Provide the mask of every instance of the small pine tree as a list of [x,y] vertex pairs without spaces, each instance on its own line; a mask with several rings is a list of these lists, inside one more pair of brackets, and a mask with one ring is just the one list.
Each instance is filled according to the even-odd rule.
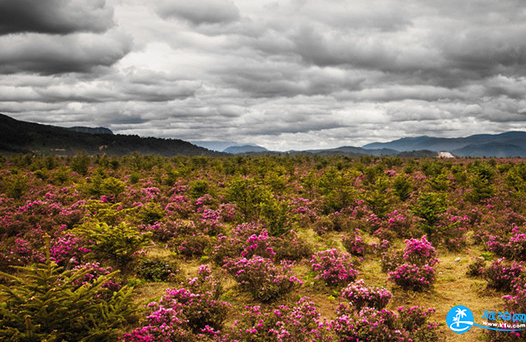
[[92,282],[79,285],[79,281],[90,271],[86,269],[65,271],[50,260],[48,251],[47,262],[27,267],[16,267],[21,275],[17,276],[4,273],[0,274],[11,282],[7,285],[0,285],[0,341],[32,342],[37,341],[82,341],[87,342],[94,341],[115,341],[120,332],[120,327],[134,316],[134,308],[131,303],[131,288],[125,287],[114,293],[109,300],[105,300],[103,284],[107,282],[114,277],[116,272],[100,277]]

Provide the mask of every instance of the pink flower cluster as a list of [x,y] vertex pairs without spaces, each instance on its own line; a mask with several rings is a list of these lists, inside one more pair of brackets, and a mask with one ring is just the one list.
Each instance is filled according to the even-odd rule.
[[365,285],[363,279],[362,279],[350,284],[341,291],[341,297],[348,300],[356,309],[358,311],[365,307],[370,307],[379,310],[383,309],[389,302],[392,297],[392,293],[383,287],[372,287]]
[[288,261],[283,261],[277,266],[272,260],[258,256],[254,256],[249,259],[245,258],[231,259],[225,263],[225,267],[230,274],[232,274],[242,289],[250,293],[254,298],[263,302],[268,302],[292,291],[297,286],[303,283],[293,275],[292,268],[295,263]]
[[321,251],[314,254],[310,262],[310,265],[313,270],[318,273],[316,279],[325,281],[330,286],[341,286],[353,281],[359,272],[353,268],[352,258],[350,254],[343,253],[336,249],[331,249],[329,250]]

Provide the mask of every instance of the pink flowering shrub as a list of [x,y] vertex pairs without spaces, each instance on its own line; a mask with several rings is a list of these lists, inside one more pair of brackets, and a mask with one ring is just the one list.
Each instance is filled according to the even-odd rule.
[[355,256],[363,257],[367,251],[368,246],[361,237],[357,231],[355,234],[346,235],[342,235],[342,243],[345,248],[347,252]]
[[314,254],[310,262],[311,268],[318,274],[316,279],[325,281],[330,286],[341,286],[353,281],[357,277],[358,271],[354,269],[352,264],[351,255],[346,253],[342,253],[336,249],[331,249],[329,250],[321,251]]
[[341,298],[349,300],[350,304],[353,305],[358,312],[364,307],[370,307],[379,310],[383,309],[389,302],[392,297],[392,293],[385,288],[377,287],[372,287],[365,285],[363,279],[362,279],[350,284],[341,291]]
[[177,253],[187,258],[193,258],[200,257],[204,255],[205,251],[210,245],[210,237],[202,233],[195,233],[197,234],[183,236],[172,240],[168,243],[172,246]]
[[302,297],[292,308],[282,305],[273,310],[264,310],[259,306],[248,307],[241,321],[236,321],[225,334],[220,342],[235,341],[247,341],[292,342],[303,341],[314,342],[333,341],[330,322],[323,320],[314,303],[309,301],[309,297]]
[[513,282],[521,276],[523,272],[523,266],[522,262],[511,262],[513,263],[506,262],[506,259],[502,258],[495,261],[485,270],[484,274],[484,278],[488,281],[487,286],[488,288],[492,288],[498,291],[506,292],[510,292],[513,286]]
[[396,309],[399,317],[399,321],[403,329],[409,332],[410,340],[417,341],[422,341],[431,342],[443,340],[438,333],[439,324],[436,322],[429,322],[429,317],[437,311],[433,308],[425,309],[418,306],[412,307],[400,307]]
[[398,317],[394,312],[383,309],[379,310],[367,307],[363,307],[359,312],[350,315],[345,313],[340,312],[333,325],[333,328],[340,341],[372,341],[376,342],[399,341],[409,341],[409,333],[400,327],[397,321]]
[[90,249],[86,248],[82,242],[82,239],[71,233],[67,233],[59,237],[56,237],[51,240],[50,251],[50,259],[54,261],[59,265],[64,266],[69,263],[78,264],[82,260],[84,255],[90,251]]
[[481,276],[483,275],[485,271],[486,263],[485,259],[482,257],[477,257],[473,262],[468,265],[466,273],[468,276],[473,277]]
[[487,245],[490,250],[496,254],[513,260],[526,260],[526,235],[524,227],[520,228],[516,226],[512,229],[510,237],[492,236],[494,235],[490,236]]
[[136,329],[132,332],[124,335],[122,339],[127,342],[152,341],[172,342],[177,341],[206,340],[206,336],[214,336],[218,335],[229,310],[230,304],[217,300],[217,294],[212,288],[214,281],[208,266],[202,266],[199,270],[198,277],[187,280],[188,288],[179,288],[167,289],[165,295],[157,302],[150,303],[148,306],[150,313],[142,323],[142,327]]
[[413,264],[400,264],[393,272],[389,272],[388,279],[405,290],[422,291],[427,290],[435,280],[435,270],[430,266],[426,264],[420,266]]
[[221,234],[218,235],[217,243],[212,250],[212,258],[218,265],[222,265],[227,258],[235,258],[241,256],[246,258],[250,258],[255,255],[275,260],[299,260],[312,256],[312,247],[303,240],[292,230],[278,237],[270,236],[267,230],[255,223],[249,224],[241,224],[233,229],[233,233],[231,237]]
[[411,239],[405,240],[405,247],[403,251],[402,258],[405,262],[420,265],[427,264],[432,266],[439,262],[439,260],[435,258],[437,254],[435,249],[425,236],[420,239]]
[[338,316],[332,325],[334,330],[340,341],[372,341],[379,342],[402,341],[417,341],[436,342],[445,340],[438,334],[438,323],[428,321],[430,315],[437,311],[434,309],[425,309],[418,307],[407,308],[403,307],[398,308],[396,312],[383,309],[377,310],[373,308],[365,307],[359,311],[355,311],[344,305],[340,305],[338,309]]
[[236,279],[242,290],[249,292],[254,299],[264,302],[269,302],[292,291],[297,286],[303,283],[294,276],[292,270],[293,262],[283,261],[277,266],[272,260],[258,256],[255,256],[249,259],[243,258],[231,259],[224,265],[228,272]]

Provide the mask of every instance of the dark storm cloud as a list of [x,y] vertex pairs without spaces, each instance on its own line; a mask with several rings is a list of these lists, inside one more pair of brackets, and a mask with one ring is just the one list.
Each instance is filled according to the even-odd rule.
[[113,26],[113,8],[107,7],[104,0],[0,0],[0,34],[4,34],[30,32],[56,34],[68,34],[76,32],[104,32]]
[[72,72],[89,72],[98,66],[109,67],[126,55],[131,49],[132,43],[129,37],[119,34],[109,34],[102,36],[90,34],[79,34],[64,36],[53,36],[37,34],[29,34],[25,35],[13,35],[0,37],[0,73],[7,74],[13,74],[23,72],[30,72],[42,74],[56,74]]
[[207,24],[218,24],[231,22],[237,20],[239,17],[239,12],[237,7],[229,0],[202,0],[198,1],[176,0],[165,0],[160,3],[158,7],[158,13],[164,18],[176,18],[186,20],[196,25]]

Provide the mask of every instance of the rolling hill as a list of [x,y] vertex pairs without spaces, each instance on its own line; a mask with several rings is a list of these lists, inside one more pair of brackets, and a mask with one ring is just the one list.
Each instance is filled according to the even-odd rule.
[[0,113],[0,154],[25,153],[35,153],[65,155],[72,155],[85,150],[88,154],[103,153],[110,155],[123,155],[135,152],[142,154],[157,154],[165,156],[189,155],[223,156],[227,154],[208,150],[185,141],[175,139],[145,138],[134,135],[124,135],[114,134],[109,129],[93,128],[65,128],[16,120]]

